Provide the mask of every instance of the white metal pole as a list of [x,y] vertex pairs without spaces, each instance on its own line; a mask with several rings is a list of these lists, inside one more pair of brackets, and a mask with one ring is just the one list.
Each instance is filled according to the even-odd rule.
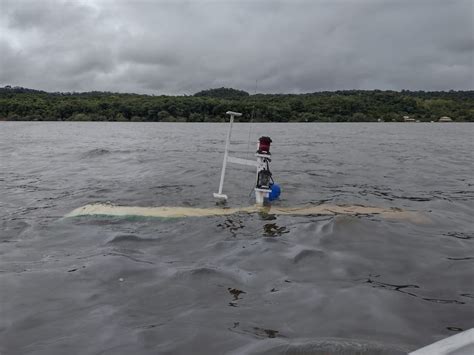
[[222,192],[225,174],[226,167],[228,154],[228,150],[230,142],[232,127],[234,120],[234,116],[235,115],[231,114],[230,119],[230,123],[227,135],[223,163],[223,165],[221,173],[219,189],[218,194],[222,196]]

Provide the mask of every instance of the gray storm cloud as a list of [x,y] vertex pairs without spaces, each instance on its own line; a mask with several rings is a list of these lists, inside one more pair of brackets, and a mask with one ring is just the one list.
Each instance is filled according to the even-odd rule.
[[253,91],[257,80],[259,92],[278,93],[292,93],[347,89],[441,90],[458,89],[474,89],[474,6],[472,0],[427,0],[239,1],[148,1],[140,0],[118,1],[0,0],[0,86],[15,85],[53,91],[82,91],[99,90],[161,94],[190,94],[203,89],[224,86]]

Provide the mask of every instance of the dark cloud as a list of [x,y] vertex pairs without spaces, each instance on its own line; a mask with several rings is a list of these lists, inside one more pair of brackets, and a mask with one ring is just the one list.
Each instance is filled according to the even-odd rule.
[[268,1],[262,0],[218,1],[86,0],[55,1],[17,0],[0,0],[0,85],[18,85],[55,91],[75,91],[104,90],[162,94],[189,94],[206,88],[225,86],[253,91],[257,79],[259,92],[308,92],[320,90],[355,89],[418,89],[429,90],[474,89],[474,53],[473,2],[469,0],[348,0]]
[[2,0],[2,10],[6,19],[7,24],[13,29],[17,29],[21,31],[28,31],[32,29],[36,29],[54,32],[73,27],[79,27],[83,25],[87,25],[88,20],[95,15],[92,7],[86,6],[78,2],[59,2],[50,0],[34,1],[22,1]]

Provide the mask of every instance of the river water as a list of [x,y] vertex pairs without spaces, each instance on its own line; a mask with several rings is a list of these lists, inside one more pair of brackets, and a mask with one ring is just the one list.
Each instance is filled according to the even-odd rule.
[[[345,216],[296,216],[240,213],[224,216],[177,218],[154,218],[89,216],[64,218],[70,211],[89,203],[109,203],[124,206],[216,207],[212,193],[217,191],[227,126],[223,124],[68,122],[0,122],[0,354],[236,354],[321,353],[402,354],[474,326],[474,125],[466,123],[438,124],[363,123],[281,124],[235,124],[233,134],[232,155],[253,160],[257,137],[268,134],[273,139],[271,168],[276,182],[282,186],[282,195],[276,205],[286,207],[327,203],[395,208],[421,213],[431,221],[427,223],[388,219],[375,215]],[[228,166],[224,191],[229,196],[228,207],[244,207],[255,202],[251,194],[255,173],[251,167]]]

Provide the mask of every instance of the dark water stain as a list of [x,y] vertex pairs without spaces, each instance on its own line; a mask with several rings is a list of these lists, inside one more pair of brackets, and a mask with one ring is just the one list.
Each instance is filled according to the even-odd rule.
[[421,202],[426,202],[431,201],[434,199],[430,197],[426,197],[408,196],[395,196],[396,198],[401,199],[412,201]]
[[262,234],[266,237],[277,237],[289,232],[286,227],[282,226],[279,226],[275,223],[269,223],[264,225],[263,230],[264,228],[264,233]]
[[272,329],[267,328],[263,328],[255,326],[248,328],[242,328],[240,324],[240,322],[234,322],[232,327],[226,328],[229,330],[233,332],[255,336],[258,338],[262,339],[267,338],[271,338],[284,337],[279,331]]
[[278,336],[279,332],[280,331],[270,329],[266,329],[257,327],[254,327],[255,335],[260,336],[262,336],[262,333],[266,335],[269,338],[275,338]]
[[447,326],[449,327],[445,327],[447,328],[445,329],[456,332],[461,332],[465,330],[463,328],[457,327]]
[[474,239],[474,233],[455,232],[448,232],[443,235],[459,239],[469,240],[470,239]]
[[[67,271],[69,273],[74,272],[80,269],[81,268],[74,268]],[[87,266],[82,266],[82,268],[85,268]]]
[[465,260],[469,260],[474,259],[474,257],[449,257],[446,259],[451,260],[458,261]]
[[230,294],[233,295],[233,300],[238,300],[243,298],[239,297],[242,294],[246,294],[246,292],[235,288],[230,288],[230,287],[227,289]]
[[410,284],[402,285],[398,285],[375,281],[370,278],[366,280],[366,283],[370,284],[375,288],[381,288],[395,291],[407,294],[412,296],[419,297],[415,294],[407,291],[405,289],[415,288],[417,289],[421,288],[417,285]]
[[451,199],[455,201],[472,201],[474,198],[474,191],[464,190],[460,190],[462,191],[454,191],[450,192]]
[[412,289],[410,288],[420,289],[419,285],[406,284],[408,285],[398,285],[386,283],[375,281],[369,278],[364,282],[370,284],[375,288],[381,288],[390,290],[398,292],[405,294],[430,302],[441,304],[465,304],[465,302],[452,299],[443,299],[423,297],[411,291],[409,292],[405,289]]
[[426,301],[431,302],[442,304],[464,304],[466,303],[461,301],[449,299],[426,298],[416,296]]
[[224,222],[222,223],[217,224],[217,227],[230,231],[231,235],[234,237],[238,236],[237,235],[237,231],[244,228],[244,225],[242,220],[238,219],[226,218]]

